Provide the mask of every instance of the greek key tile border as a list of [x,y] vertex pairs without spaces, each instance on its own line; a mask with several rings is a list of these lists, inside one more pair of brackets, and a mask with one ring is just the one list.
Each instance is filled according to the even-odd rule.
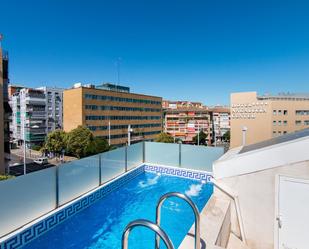
[[6,240],[0,244],[0,249],[15,249],[20,248],[31,241],[35,239],[77,213],[91,205],[98,200],[102,198],[111,192],[117,189],[141,174],[145,171],[150,172],[160,173],[166,175],[168,175],[197,180],[205,180],[210,183],[213,174],[207,172],[203,172],[186,169],[170,167],[150,165],[143,165],[139,167],[111,182],[102,187],[100,187],[95,191],[75,201],[71,204],[50,215],[46,218],[40,221],[25,229]]
[[139,175],[144,172],[144,165],[139,167],[111,182],[88,195],[78,200],[56,212],[52,214],[43,220],[36,223],[30,227],[23,230],[19,233],[13,236],[0,244],[0,249],[15,249],[20,248],[49,230],[53,228],[75,214],[91,205],[91,204],[107,195],[109,193],[117,189]]
[[160,173],[166,175],[176,176],[179,177],[192,179],[197,180],[204,180],[207,182],[211,182],[211,180],[213,177],[211,173],[207,172],[198,171],[181,168],[169,167],[154,165],[145,165],[145,171],[147,172],[151,172]]

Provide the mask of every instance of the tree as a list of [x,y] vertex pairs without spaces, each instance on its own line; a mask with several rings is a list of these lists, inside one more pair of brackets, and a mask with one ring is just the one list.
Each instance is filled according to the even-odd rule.
[[194,144],[198,144],[198,138],[199,140],[199,144],[202,145],[207,145],[207,140],[208,134],[204,133],[206,132],[201,131],[198,133],[200,134],[193,137],[193,142]]
[[101,153],[109,150],[110,148],[110,147],[107,140],[103,138],[97,137],[95,137],[94,139],[94,143],[95,153],[93,154]]
[[230,140],[230,131],[229,130],[223,134],[223,140],[229,142]]
[[44,146],[43,146],[45,150],[50,151],[48,152],[61,153],[63,149],[64,151],[66,148],[66,134],[64,131],[60,130],[56,130],[50,133],[49,133],[46,139]]
[[14,178],[14,176],[10,175],[0,175],[0,181],[1,181],[9,179]]
[[74,129],[67,134],[66,142],[67,152],[79,158],[89,156],[87,155],[95,154],[95,140],[93,135],[89,129],[85,127],[81,126],[79,126],[75,129]]
[[60,130],[57,130],[48,134],[47,138],[43,147],[42,146],[42,151],[55,152],[53,153],[60,154],[64,150],[67,154],[75,156],[79,158],[88,156],[104,152],[110,150],[110,147],[106,139],[93,136],[92,132],[88,128],[80,126],[68,133]]
[[169,143],[173,143],[174,141],[174,139],[170,134],[162,132],[156,137],[155,142]]

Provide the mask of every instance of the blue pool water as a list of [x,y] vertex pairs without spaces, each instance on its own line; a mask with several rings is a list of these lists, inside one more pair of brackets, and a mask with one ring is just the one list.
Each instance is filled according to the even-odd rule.
[[[213,192],[213,186],[210,184],[205,184],[199,181],[155,174],[146,172],[138,176],[120,188],[114,191],[84,210],[59,225],[25,246],[26,249],[67,249],[71,248],[78,249],[116,249],[121,248],[121,238],[123,230],[128,223],[136,219],[148,219],[155,222],[155,211],[156,205],[160,197],[165,193],[173,191],[184,193],[190,196],[201,212]],[[176,248],[177,248],[192,225],[194,221],[194,215],[189,205],[182,200],[176,198],[172,198],[165,201],[162,210],[162,228],[167,232]],[[137,227],[131,233],[129,239],[129,249],[143,249],[154,248],[154,234],[145,228]],[[163,241],[160,248],[165,248]]]

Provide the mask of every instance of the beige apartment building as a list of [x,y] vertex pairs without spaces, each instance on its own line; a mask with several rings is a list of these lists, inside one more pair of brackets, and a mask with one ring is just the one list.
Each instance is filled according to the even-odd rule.
[[232,93],[231,96],[231,148],[241,146],[244,141],[246,145],[255,143],[285,134],[304,129],[309,127],[309,94],[290,94],[266,95],[258,96],[256,92],[244,92],[240,93]]
[[208,107],[199,102],[181,101],[175,101],[163,100],[164,116],[164,131],[174,137],[175,141],[179,139],[184,143],[193,143],[193,138],[201,131],[205,132],[208,136],[207,139],[207,143],[211,145],[212,135],[212,130],[211,113]]
[[74,88],[65,90],[63,96],[63,127],[66,132],[70,131],[80,125],[88,127],[92,131],[95,136],[104,138],[110,141],[110,145],[123,145],[127,143],[128,139],[128,128],[130,124],[132,130],[131,135],[131,141],[134,142],[145,140],[153,140],[162,130],[162,98],[160,97],[131,93],[128,87],[110,84],[104,84],[100,86],[87,85],[82,87],[81,84],[75,84]]

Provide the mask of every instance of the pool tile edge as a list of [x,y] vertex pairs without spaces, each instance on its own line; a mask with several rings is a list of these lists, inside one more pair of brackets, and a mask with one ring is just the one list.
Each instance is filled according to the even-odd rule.
[[155,164],[148,164],[144,166],[145,168],[145,172],[149,172],[160,173],[160,174],[173,176],[190,179],[195,180],[205,180],[206,182],[210,182],[213,177],[212,173],[210,172],[195,170],[170,166],[159,165]]
[[160,173],[161,174],[196,180],[205,180],[206,182],[210,182],[212,177],[212,173],[208,172],[176,167],[170,166],[151,164],[147,163],[136,167],[128,172],[115,178],[91,191],[51,212],[31,222],[23,227],[8,235],[0,242],[0,249],[16,249],[20,248],[66,220],[67,219],[91,205],[98,200],[102,198],[114,190],[122,186],[139,175],[144,172]]

